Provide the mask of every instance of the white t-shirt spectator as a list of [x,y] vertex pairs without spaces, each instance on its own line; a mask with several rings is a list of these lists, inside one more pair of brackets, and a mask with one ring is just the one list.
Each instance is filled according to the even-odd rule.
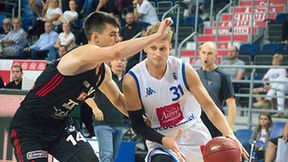
[[[272,68],[268,70],[266,74],[265,74],[263,78],[264,80],[275,81],[283,81],[287,80],[287,74],[286,69],[282,68]],[[280,84],[284,84],[282,83],[272,83],[274,82],[270,83],[270,84],[272,87],[273,88],[277,87]]]
[[64,21],[67,20],[71,20],[72,19],[77,20],[78,18],[78,13],[75,11],[70,11],[68,10],[63,13],[63,17]]
[[148,23],[152,25],[158,23],[159,21],[157,16],[156,11],[155,9],[149,1],[145,0],[143,0],[143,1],[141,5],[137,4],[137,12],[141,14],[143,14],[143,16],[138,20],[141,21]]
[[62,11],[60,8],[49,8],[46,13],[46,17],[49,19],[53,17],[54,14],[57,14],[62,15],[63,12]]
[[[59,34],[58,38],[60,41],[60,45],[62,45],[67,46],[67,49],[70,50],[71,50],[71,44],[69,44],[70,43],[72,42],[70,41],[75,42],[75,37],[73,33],[71,31],[67,37],[66,38],[64,32],[63,32]],[[68,44],[70,45],[68,47]]]

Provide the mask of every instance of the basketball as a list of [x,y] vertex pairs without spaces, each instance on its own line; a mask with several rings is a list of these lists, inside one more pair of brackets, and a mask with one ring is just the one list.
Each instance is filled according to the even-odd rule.
[[238,145],[237,144],[234,140],[226,137],[216,137],[211,140],[205,145],[201,146],[201,150],[203,155],[203,158],[204,162],[239,162],[241,158],[241,152]]

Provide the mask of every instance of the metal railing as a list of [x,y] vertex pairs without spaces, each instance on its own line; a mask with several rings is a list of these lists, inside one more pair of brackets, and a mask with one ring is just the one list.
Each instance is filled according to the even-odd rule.
[[8,12],[6,13],[5,11],[4,14],[9,15],[11,15],[12,18],[12,20],[15,16],[15,10],[17,6],[17,3],[15,3],[4,1],[0,1],[0,3],[5,5],[12,6],[12,13],[11,14]]
[[[196,4],[195,17],[194,32],[186,37],[181,43],[180,43],[178,48],[175,48],[175,50],[177,54],[174,56],[180,57],[181,52],[184,44],[191,38],[194,36],[195,50],[195,51],[199,50],[197,49],[198,45],[198,35],[197,37],[198,31],[197,33],[198,27],[198,22],[199,6],[199,0],[196,0]],[[196,57],[197,57],[196,53],[195,56]]]
[[[279,68],[288,69],[288,66],[271,66],[251,65],[242,66],[236,65],[217,65],[221,68],[239,68],[252,69],[251,73],[250,74],[250,80],[232,80],[233,83],[245,83],[249,84],[249,93],[247,94],[240,94],[238,93],[234,95],[237,97],[247,97],[248,99],[248,108],[237,108],[238,110],[243,111],[247,111],[248,117],[248,127],[251,128],[252,124],[252,114],[255,113],[263,112],[263,111],[272,113],[279,112],[279,111],[271,109],[267,110],[259,109],[253,109],[252,106],[253,98],[258,97],[267,97],[267,95],[265,95],[253,94],[253,92],[254,84],[258,83],[263,83],[263,81],[261,80],[255,80],[254,78],[256,73],[256,69],[267,69],[267,71],[271,68]],[[277,81],[266,81],[264,82],[275,83],[281,83],[286,84],[287,87],[288,85],[288,80],[284,80],[280,81],[281,80]],[[277,96],[277,97],[281,98],[280,97],[287,99],[288,99],[288,98],[287,94],[286,96]],[[284,113],[288,113],[288,109],[284,111],[286,112]],[[276,95],[274,97],[270,96],[268,97],[275,98],[276,98]]]
[[[177,13],[176,22],[176,30],[174,36],[175,36],[174,43],[174,49],[177,49],[178,47],[178,39],[179,27],[180,11],[180,5],[177,4],[172,7],[162,15],[162,20],[164,20],[169,13],[173,13],[175,9],[176,10],[177,8],[176,15]],[[174,50],[174,56],[178,55],[177,54],[177,52],[176,54],[177,50]]]
[[[216,34],[215,35],[216,39],[215,44],[216,42],[216,46],[218,46],[218,39],[219,33],[218,29],[219,31],[219,26],[220,16],[227,8],[232,6],[234,2],[233,1],[229,1],[231,2],[229,3],[218,12],[216,18]],[[234,19],[234,17],[231,18]],[[233,26],[235,25],[233,24],[232,24]]]

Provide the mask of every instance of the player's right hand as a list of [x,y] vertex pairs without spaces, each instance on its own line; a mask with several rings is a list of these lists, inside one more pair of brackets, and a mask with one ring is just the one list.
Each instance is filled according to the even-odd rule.
[[176,135],[171,137],[165,136],[162,140],[162,144],[166,147],[171,149],[176,154],[179,161],[181,162],[185,162],[186,160],[186,159],[185,155],[181,152],[177,143],[178,138],[182,135],[183,130],[181,129],[179,129]]
[[166,18],[161,22],[157,33],[161,34],[160,35],[160,37],[161,39],[166,37],[168,34],[170,29],[169,26],[173,24],[173,20],[169,17],[167,18]]

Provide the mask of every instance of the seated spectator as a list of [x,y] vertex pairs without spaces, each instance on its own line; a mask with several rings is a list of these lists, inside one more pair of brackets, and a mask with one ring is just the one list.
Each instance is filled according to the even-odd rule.
[[12,20],[9,18],[4,18],[2,22],[2,28],[0,28],[0,40],[12,30]]
[[75,46],[76,45],[75,42],[75,37],[73,33],[71,32],[71,28],[69,23],[67,22],[65,23],[63,23],[63,27],[62,28],[63,32],[59,34],[59,35],[54,46],[54,47],[58,49],[61,46],[59,45],[63,45],[67,47],[68,51],[72,50]]
[[0,57],[4,58],[11,57],[17,57],[26,45],[27,44],[27,40],[25,31],[22,29],[21,24],[21,20],[18,18],[14,18],[13,21],[13,30],[8,33],[0,41],[1,42],[0,49]]
[[[49,4],[48,8],[46,3],[42,3],[43,6],[44,18],[38,18],[38,19],[34,25],[30,30],[29,28],[28,34],[29,36],[34,35],[38,36],[45,32],[44,25],[45,22],[52,22],[54,26],[55,25],[59,25],[61,22],[58,20],[62,14],[62,11],[60,7],[59,6],[59,0],[49,0]],[[47,11],[46,9],[47,7]]]
[[66,46],[60,45],[58,49],[58,54],[60,58],[64,56],[66,54],[67,54],[68,51]]
[[5,88],[14,89],[21,89],[22,87],[22,80],[23,72],[21,66],[15,64],[12,68],[11,70],[12,76],[12,81],[8,83],[5,87]]
[[[277,108],[279,112],[274,116],[276,117],[280,116],[279,117],[284,115],[284,108],[285,98],[282,98],[278,96],[283,96],[285,95],[285,91],[287,91],[287,85],[284,84],[286,83],[265,83],[265,81],[282,81],[287,80],[287,73],[285,68],[270,68],[264,76],[263,79],[264,83],[264,87],[257,88],[253,89],[253,92],[256,93],[267,92],[267,96],[266,98],[262,100],[262,98],[257,98],[257,102],[253,104],[253,107],[258,108],[270,108],[272,104],[271,100],[276,94],[277,98]],[[281,66],[283,58],[283,56],[279,54],[275,54],[273,57],[272,62],[272,66]]]
[[62,28],[64,32],[60,33],[58,37],[54,46],[54,48],[51,48],[48,54],[48,61],[52,61],[56,60],[59,56],[58,56],[57,52],[60,46],[66,46],[68,51],[72,50],[76,45],[75,42],[75,37],[73,33],[71,31],[70,24],[68,23],[63,23],[63,28]]
[[76,0],[70,0],[69,3],[69,9],[71,10],[67,10],[60,16],[59,21],[61,21],[61,23],[65,23],[66,22],[70,23],[75,22],[78,18],[78,14],[76,10],[77,8]]
[[[287,142],[288,136],[288,121],[287,121],[284,127],[283,134],[283,136],[278,137],[270,139],[267,146],[265,154],[265,162],[273,162],[275,160],[277,151],[277,148],[278,143],[278,139],[281,138],[285,141]],[[279,149],[280,149],[282,148],[278,148]]]
[[[29,3],[33,11],[33,12],[37,18],[41,17],[42,15],[40,5],[38,4],[39,2],[39,0],[38,1],[36,0],[28,0]],[[42,4],[42,1],[41,2]]]
[[[133,12],[128,12],[126,15],[126,25],[122,28],[120,30],[120,37],[122,41],[128,40],[132,38],[137,34],[143,30],[143,27],[138,24],[134,16]],[[133,57],[128,58],[128,60],[126,68],[126,72],[127,72],[135,65],[140,62],[140,53],[137,54],[132,56]]]
[[250,138],[250,143],[256,142],[255,143],[256,157],[254,158],[258,159],[262,159],[264,158],[265,148],[268,142],[268,140],[270,136],[270,134],[272,123],[271,115],[267,113],[260,113],[258,119],[258,126],[256,127],[255,128]]
[[156,13],[156,10],[148,0],[133,0],[133,6],[135,18],[139,21],[140,21],[151,24],[151,25],[155,24],[159,22],[158,17]]
[[[232,65],[245,66],[245,63],[243,61],[238,58],[239,52],[238,47],[234,46],[232,46],[228,48],[228,58],[222,62],[222,65]],[[232,81],[233,80],[240,80],[244,78],[245,68],[234,68],[231,67],[227,68],[223,68],[223,71],[229,75]],[[237,83],[233,83],[233,87],[236,93],[238,92],[241,85],[242,84]]]
[[91,13],[94,11],[95,11],[95,9],[97,6],[98,5],[97,0],[84,0],[84,3],[82,8],[80,12],[80,15],[81,13],[82,17],[86,17]]
[[[45,59],[47,55],[50,56],[47,52],[51,51],[57,39],[58,35],[54,30],[53,32],[53,26],[52,22],[45,22],[45,33],[41,34],[40,37],[36,42],[36,43],[29,47],[25,48],[21,54],[21,58],[25,58],[29,57],[29,54],[31,59]],[[53,60],[52,58],[48,58],[48,60]],[[28,56],[27,55],[28,53]]]
[[115,0],[99,0],[99,2],[96,8],[96,11],[101,11],[106,12],[113,15],[114,16],[118,19],[120,25],[122,23],[121,14],[120,12],[115,5]]

